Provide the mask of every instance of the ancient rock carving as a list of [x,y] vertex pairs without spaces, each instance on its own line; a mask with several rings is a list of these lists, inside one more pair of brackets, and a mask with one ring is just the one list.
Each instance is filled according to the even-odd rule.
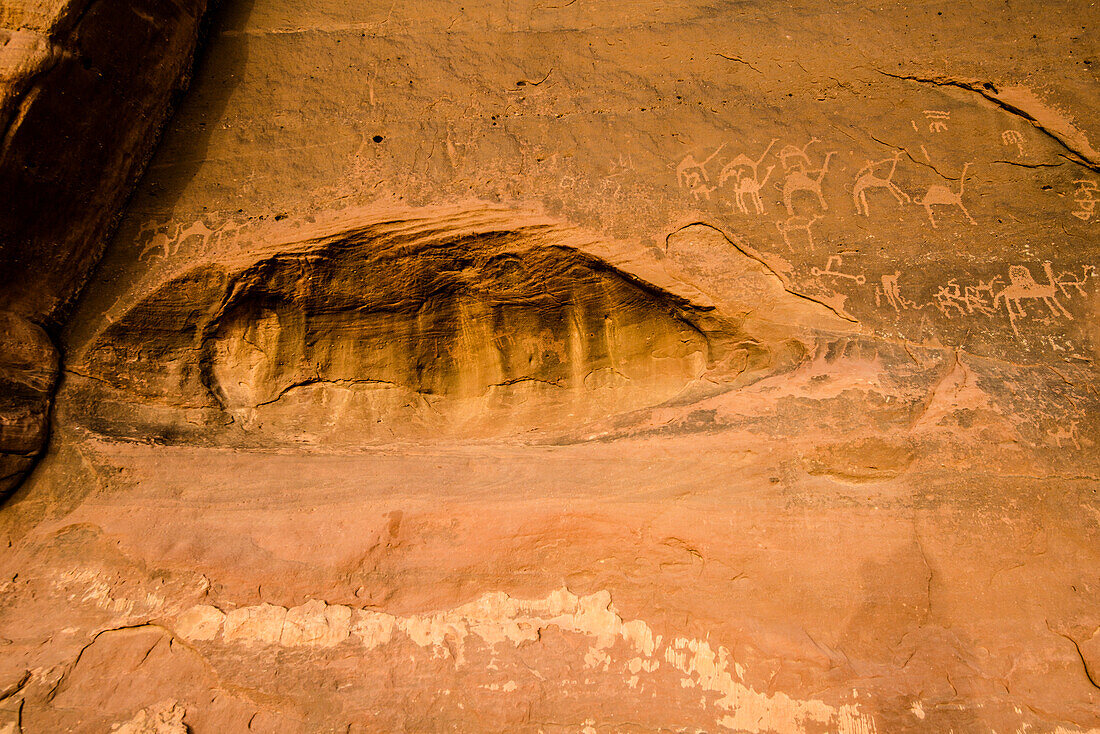
[[1075,189],[1074,201],[1078,208],[1072,212],[1073,216],[1085,222],[1092,221],[1098,203],[1100,199],[1097,195],[1100,191],[1100,185],[1095,181],[1084,179],[1074,181]]
[[715,190],[716,186],[708,186],[710,178],[706,167],[721,151],[726,146],[722,143],[712,154],[702,161],[698,161],[693,154],[689,154],[677,165],[677,177],[678,185],[682,188],[686,188],[696,199],[703,198],[709,199],[711,193]]
[[156,254],[158,250],[162,250],[161,257],[167,258],[176,253],[182,243],[192,236],[197,236],[203,244],[218,230],[211,230],[203,221],[196,221],[186,226],[177,222],[169,235],[167,226],[157,227],[153,224],[148,223],[139,230],[138,236],[139,242],[142,237],[152,233],[151,237],[138,256],[138,260],[145,260]]
[[1063,271],[1055,280],[1062,294],[1067,297],[1071,296],[1070,289],[1075,289],[1079,295],[1085,296],[1084,286],[1089,277],[1095,277],[1095,267],[1090,265],[1086,265],[1082,267],[1082,274],[1080,278],[1076,277],[1073,273]]
[[763,188],[775,167],[774,165],[768,167],[763,178],[759,178],[759,167],[778,139],[772,139],[758,160],[754,160],[742,153],[724,166],[721,170],[719,178],[719,186],[724,185],[726,181],[732,178],[736,205],[742,213],[749,214],[750,212],[746,199],[751,203],[756,214],[762,214],[766,211],[758,193]]
[[1016,319],[1028,315],[1020,302],[1027,300],[1042,300],[1054,316],[1060,315],[1070,319],[1074,318],[1056,298],[1060,287],[1054,276],[1050,261],[1045,261],[1042,266],[1048,280],[1045,284],[1037,282],[1028,267],[1021,265],[1009,265],[1009,284],[995,295],[992,307],[997,308],[1002,298],[1014,332],[1019,335]]
[[1068,421],[1068,425],[1060,425],[1055,429],[1048,432],[1048,436],[1055,444],[1059,449],[1071,444],[1080,451],[1081,447],[1078,425],[1079,421],[1074,420]]
[[934,133],[945,132],[947,129],[947,123],[950,118],[950,112],[939,110],[922,110],[923,114],[928,124],[929,132]]
[[957,206],[972,224],[976,224],[962,202],[966,173],[970,163],[965,163],[959,181],[959,187],[957,192],[942,184],[934,184],[930,185],[923,197],[914,202],[925,208],[933,228],[937,226],[932,210],[932,206]]
[[786,243],[790,247],[795,247],[790,238],[791,232],[804,231],[810,248],[814,247],[814,242],[811,228],[814,223],[819,221],[820,217],[816,216],[809,216],[793,215],[781,222],[776,222],[776,226]]
[[[997,313],[1003,300],[1014,331],[1018,337],[1017,318],[1026,315],[1020,301],[1031,299],[1043,299],[1054,316],[1072,318],[1057,297],[1072,298],[1075,294],[1085,296],[1089,278],[1095,277],[1095,267],[1090,265],[1081,266],[1080,275],[1066,270],[1054,277],[1051,263],[1042,265],[1047,275],[1047,283],[1037,282],[1026,265],[1011,265],[1008,270],[1009,282],[1007,286],[1000,275],[988,279],[966,282],[962,278],[952,277],[945,284],[937,286],[930,301],[921,303],[903,295],[899,282],[901,271],[881,276],[881,285],[876,284],[874,293],[876,306],[886,305],[897,312],[933,307],[948,319],[976,316],[992,317]],[[1051,347],[1059,351],[1064,347],[1052,340]]]
[[1017,157],[1022,158],[1025,153],[1023,142],[1024,138],[1021,132],[1014,130],[1006,130],[1001,134],[1002,144],[1006,146],[1014,146],[1017,150]]
[[799,170],[805,172],[811,168],[812,163],[807,152],[808,148],[815,143],[821,142],[816,138],[811,138],[805,145],[800,148],[793,145],[786,145],[778,152],[778,157],[782,166],[785,171]]
[[778,155],[787,174],[781,186],[785,206],[789,215],[795,215],[794,198],[798,192],[806,192],[812,195],[823,210],[827,210],[828,206],[821,189],[822,181],[827,172],[830,159],[835,155],[835,151],[826,152],[822,165],[816,172],[816,177],[811,176],[810,163],[806,151],[810,145],[818,141],[814,138],[801,148],[790,145],[784,147]]
[[952,318],[953,313],[960,315],[972,314],[978,312],[987,315],[992,315],[996,307],[991,301],[998,286],[1001,282],[999,276],[987,281],[979,281],[978,285],[960,286],[957,280],[953,278],[949,280],[946,286],[940,286],[934,295],[935,306],[946,318]]
[[[105,329],[101,342],[92,345],[81,371],[105,380],[88,387],[97,391],[105,386],[157,400],[187,402],[208,423],[231,424],[242,440],[261,431],[340,442],[364,436],[367,441],[509,432],[599,417],[667,400],[706,372],[710,379],[721,379],[724,359],[748,349],[733,368],[739,374],[747,363],[769,366],[768,347],[677,296],[624,275],[609,264],[566,247],[546,245],[546,230],[468,230],[445,219],[437,231],[405,235],[400,223],[385,223],[291,244],[246,265],[203,264],[165,284]],[[137,425],[148,408],[130,400]],[[364,282],[363,268],[381,274]],[[242,263],[234,252],[227,261]]]
[[[901,204],[911,202],[911,197],[892,182],[901,154],[900,150],[894,156],[878,161],[867,161],[865,166],[858,171],[856,181],[853,190],[853,199],[856,205],[857,212],[865,216],[871,216],[867,200],[867,191],[880,188],[885,189]],[[878,175],[878,170],[886,164],[890,164],[888,172],[883,176]]]
[[838,269],[842,264],[842,255],[829,256],[824,270],[815,266],[811,270],[811,274],[816,277],[825,276],[829,276],[833,278],[850,280],[854,282],[858,285],[862,285],[866,283],[866,276],[862,274],[852,274],[846,273]]
[[896,271],[892,274],[885,274],[881,276],[881,285],[875,287],[876,306],[882,306],[882,299],[886,300],[887,304],[896,311],[924,308],[914,301],[903,296],[900,287],[900,271]]

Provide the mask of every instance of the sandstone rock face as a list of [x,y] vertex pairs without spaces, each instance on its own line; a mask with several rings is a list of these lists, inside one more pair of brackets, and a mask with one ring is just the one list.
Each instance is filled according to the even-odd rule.
[[[0,724],[14,731],[521,732],[1030,732],[1075,734],[1100,730],[1100,395],[1096,394],[1100,315],[1096,9],[1087,3],[907,5],[519,2],[367,4],[342,0],[228,2],[189,90],[60,340],[65,362],[46,457],[0,513]],[[19,377],[52,353],[26,322],[10,320],[11,363],[25,403],[50,394],[50,370]],[[44,422],[3,423],[13,443]]]
[[45,441],[49,402],[57,370],[56,351],[40,327],[56,328],[63,322],[67,308],[104,250],[109,232],[149,155],[174,93],[181,90],[195,47],[206,0],[114,2],[96,0],[13,0],[0,7],[0,327],[0,368],[12,387],[0,395],[0,497],[20,480]]

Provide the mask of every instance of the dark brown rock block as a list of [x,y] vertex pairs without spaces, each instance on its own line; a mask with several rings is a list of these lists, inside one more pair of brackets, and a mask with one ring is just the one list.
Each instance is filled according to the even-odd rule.
[[32,464],[47,435],[50,402],[58,371],[58,353],[51,340],[42,328],[9,312],[0,312],[0,495],[16,485],[23,474]]
[[45,333],[27,321],[53,329],[64,322],[66,308],[101,255],[113,223],[149,157],[174,95],[185,85],[207,0],[144,0],[122,3],[82,0],[39,2],[18,0],[0,9],[0,318],[4,331],[4,351],[0,353],[4,382],[11,387],[0,394],[0,496],[28,469],[44,438],[50,391],[56,378],[57,354]]

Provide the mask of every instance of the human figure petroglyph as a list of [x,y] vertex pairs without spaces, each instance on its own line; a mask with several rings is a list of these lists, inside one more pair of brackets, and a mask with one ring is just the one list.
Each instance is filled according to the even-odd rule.
[[828,210],[828,205],[823,196],[821,187],[822,181],[827,172],[830,159],[836,152],[828,152],[825,156],[822,166],[817,172],[816,178],[810,176],[807,170],[796,170],[789,173],[783,184],[783,198],[788,214],[794,215],[793,197],[796,193],[802,191],[808,192],[817,198],[819,204],[823,210]]
[[[746,199],[750,200],[757,214],[763,214],[765,210],[758,192],[763,188],[775,167],[774,165],[767,168],[763,179],[759,179],[759,167],[778,139],[772,139],[758,160],[753,160],[743,153],[740,154],[721,169],[718,183],[721,187],[730,177],[734,179],[735,202],[740,210],[746,214],[750,213]],[[745,174],[751,171],[751,175]]]
[[915,202],[925,208],[933,228],[937,226],[932,210],[932,206],[957,206],[972,224],[977,224],[963,204],[962,199],[965,183],[966,173],[970,163],[964,163],[959,182],[959,188],[957,192],[953,191],[944,184],[931,184],[923,197]]
[[949,280],[946,286],[941,286],[934,295],[935,306],[947,318],[952,318],[952,310],[957,311],[958,315],[968,315],[977,312],[988,316],[994,314],[995,308],[991,301],[997,287],[1001,282],[998,275],[989,281],[979,281],[978,286],[970,285],[960,287],[956,279]]
[[788,247],[794,247],[789,237],[792,232],[799,231],[805,231],[810,247],[813,247],[814,243],[811,226],[821,218],[817,216],[808,217],[804,216],[794,215],[781,222],[776,222],[776,225]]
[[[867,191],[872,189],[883,188],[893,195],[899,204],[912,202],[910,196],[899,188],[892,180],[901,155],[900,151],[893,156],[879,161],[867,161],[865,166],[858,171],[856,181],[853,190],[853,199],[856,205],[857,212],[865,216],[870,216],[867,198]],[[878,175],[876,171],[879,167],[889,163],[890,165],[889,172],[883,177]]]
[[678,185],[691,191],[697,200],[702,196],[708,199],[716,187],[705,185],[711,182],[706,167],[721,151],[725,146],[724,142],[712,154],[702,161],[698,161],[693,154],[689,154],[677,165],[677,177]]
[[931,133],[945,132],[947,129],[947,122],[950,118],[950,112],[939,110],[923,110],[922,112],[929,124],[928,128]]
[[1003,299],[1014,332],[1019,335],[1016,318],[1028,316],[1020,301],[1042,299],[1054,316],[1060,315],[1072,320],[1072,316],[1058,300],[1059,284],[1055,278],[1050,261],[1045,261],[1042,266],[1048,282],[1044,284],[1037,282],[1028,267],[1023,265],[1010,265],[1008,270],[1010,283],[994,296],[993,308],[998,308],[999,302]]
[[1072,212],[1072,215],[1085,222],[1088,222],[1092,220],[1097,204],[1100,200],[1097,195],[1100,190],[1100,186],[1094,181],[1086,179],[1073,181],[1076,188],[1074,202],[1078,205],[1078,209]]
[[914,301],[903,296],[900,287],[900,271],[896,271],[892,274],[885,274],[881,276],[881,285],[876,287],[875,297],[877,306],[881,306],[881,299],[885,298],[888,305],[896,311],[924,308]]
[[952,318],[952,309],[956,309],[959,315],[965,315],[967,312],[961,302],[961,290],[959,285],[955,279],[951,279],[946,286],[940,286],[934,296],[936,306],[947,319]]
[[866,282],[866,276],[862,274],[851,274],[843,272],[839,269],[842,265],[842,255],[829,256],[824,270],[815,266],[811,270],[811,274],[816,277],[827,275],[839,279],[846,279],[854,281],[858,285],[864,285]]
[[1013,130],[1006,130],[1001,134],[1002,144],[1006,146],[1015,146],[1017,150],[1017,157],[1024,157],[1023,135],[1019,131]]

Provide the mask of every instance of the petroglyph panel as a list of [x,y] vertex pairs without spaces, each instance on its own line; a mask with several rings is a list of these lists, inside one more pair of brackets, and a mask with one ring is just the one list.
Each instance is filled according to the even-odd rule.
[[[564,244],[556,245],[546,226],[466,232],[444,220],[438,227],[411,222],[375,225],[281,247],[241,268],[212,263],[173,278],[114,321],[90,348],[74,379],[85,378],[86,424],[107,433],[154,429],[167,442],[186,436],[244,441],[259,434],[306,442],[349,443],[471,435],[495,435],[578,423],[661,403],[689,390],[704,377],[710,383],[741,380],[795,363],[800,348],[786,346],[789,336],[750,337],[735,315],[729,319]],[[168,418],[177,407],[195,416],[183,426]],[[114,398],[122,392],[145,397],[146,407]],[[751,304],[755,296],[745,292],[740,301]]]
[[[1099,399],[1100,301],[1095,6],[1076,0],[1057,10],[1035,0],[894,5],[545,0],[367,3],[350,0],[223,0],[195,70],[116,232],[107,252],[67,322],[8,325],[17,363],[58,355],[59,381],[4,382],[34,400],[36,413],[0,425],[18,463],[27,437],[51,437],[42,462],[0,512],[0,723],[29,731],[376,732],[923,734],[974,732],[1077,734],[1100,728],[1100,618]],[[0,50],[54,43],[65,34],[3,35]],[[144,3],[88,3],[142,26]],[[36,212],[56,231],[92,237],[61,211]],[[79,105],[49,117],[76,141],[83,119]],[[45,175],[46,153],[26,159],[31,175]]]

